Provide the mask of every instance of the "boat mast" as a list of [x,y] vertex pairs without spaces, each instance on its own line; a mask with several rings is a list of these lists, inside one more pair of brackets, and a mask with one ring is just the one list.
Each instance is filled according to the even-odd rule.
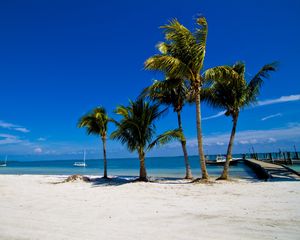
[[85,148],[84,151],[84,167],[85,165],[86,153]]

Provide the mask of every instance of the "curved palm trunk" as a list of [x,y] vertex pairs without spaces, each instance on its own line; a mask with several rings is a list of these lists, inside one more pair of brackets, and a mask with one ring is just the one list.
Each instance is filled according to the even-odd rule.
[[202,174],[202,179],[207,180],[208,178],[208,173],[206,167],[205,157],[203,147],[202,129],[201,124],[201,114],[200,95],[200,91],[199,87],[196,87],[196,92],[195,90],[196,96],[196,100],[195,98],[196,104],[196,123],[197,131],[198,149],[199,156],[200,158],[200,162]]
[[229,170],[230,160],[232,157],[232,152],[234,140],[235,135],[236,131],[237,124],[238,118],[238,112],[233,118],[233,125],[229,142],[227,151],[226,162],[225,162],[223,171],[221,175],[218,179],[219,180],[228,180],[229,174]]
[[189,162],[188,157],[188,155],[186,147],[186,140],[184,135],[183,132],[181,118],[181,112],[179,111],[177,111],[178,125],[180,130],[181,130],[183,137],[183,139],[181,141],[182,148],[184,156],[186,171],[185,179],[193,179],[193,178]]
[[103,177],[106,178],[108,178],[107,173],[107,166],[106,151],[106,137],[104,137],[102,138],[103,148],[103,156],[104,172]]
[[140,150],[138,151],[140,163],[140,172],[139,179],[137,180],[142,181],[148,181],[147,176],[147,174],[145,164],[145,154],[143,150]]

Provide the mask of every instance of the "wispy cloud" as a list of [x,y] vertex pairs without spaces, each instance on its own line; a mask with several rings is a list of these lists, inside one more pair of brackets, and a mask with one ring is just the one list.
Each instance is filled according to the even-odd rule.
[[[278,128],[263,130],[250,130],[238,131],[235,138],[235,145],[243,146],[252,145],[257,144],[255,145],[260,145],[265,146],[276,143],[291,142],[300,142],[300,123],[295,123],[291,125],[289,124],[283,128]],[[203,136],[203,145],[206,147],[211,147],[217,149],[222,146],[227,147],[230,136],[230,132],[226,133],[216,133]],[[198,145],[197,138],[187,139],[187,145],[190,150],[196,149]],[[167,148],[180,148],[180,142],[175,141],[166,145]]]
[[23,141],[21,140],[20,140],[18,136],[16,136],[8,134],[0,134],[0,145],[9,144],[19,143]]
[[[289,102],[295,101],[299,101],[300,99],[300,94],[296,95],[282,96],[281,97],[274,99],[265,100],[261,101],[258,101],[257,104],[252,106],[252,108],[254,108],[260,106],[270,105],[275,104]],[[205,117],[201,120],[207,120],[217,118],[223,116],[226,111],[221,111],[216,114],[211,116]],[[278,117],[276,116],[271,116],[274,117]]]
[[[296,125],[291,127],[274,129],[262,130],[246,130],[237,132],[235,140],[235,143],[244,145],[247,144],[264,144],[273,143],[279,141],[287,141],[285,140],[291,141],[300,139],[300,125]],[[215,134],[209,135],[203,137],[204,145],[209,146],[215,145],[219,145],[219,147],[223,143],[227,145],[229,140],[230,134],[228,133],[223,133],[219,134]],[[197,139],[191,139],[187,141],[187,145],[191,147],[197,146]]]
[[292,95],[286,96],[282,96],[276,99],[272,99],[268,100],[258,101],[257,106],[271,105],[274,104],[289,102],[295,101],[299,101],[300,99],[300,94],[296,95]]
[[17,125],[10,123],[5,122],[1,120],[0,121],[0,127],[4,128],[9,129],[13,128],[18,127]]
[[48,139],[41,137],[36,140],[38,141],[46,141]]
[[43,152],[42,148],[38,147],[34,149],[34,153],[38,153],[38,154]]
[[283,115],[281,113],[277,113],[277,114],[270,115],[262,118],[261,120],[263,121],[273,118],[277,117],[281,117]]
[[218,112],[217,114],[207,117],[202,118],[202,120],[207,120],[216,118],[220,117],[224,115],[226,111],[220,111],[222,112]]
[[31,131],[26,128],[20,127],[18,127],[13,129],[16,131],[18,131],[20,132],[27,133]]
[[0,120],[0,127],[2,128],[18,131],[23,133],[27,133],[31,131],[26,128],[22,126],[11,123],[10,123]]

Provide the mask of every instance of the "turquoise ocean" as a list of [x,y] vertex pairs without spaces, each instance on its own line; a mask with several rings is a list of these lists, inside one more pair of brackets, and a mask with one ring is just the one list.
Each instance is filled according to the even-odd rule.
[[[38,161],[8,161],[6,167],[0,167],[0,174],[27,174],[50,175],[67,175],[76,174],[102,176],[103,172],[103,159],[98,159],[86,160],[87,167],[77,167],[73,166],[74,162],[81,161],[77,159],[72,160]],[[185,174],[184,157],[150,157],[146,159],[147,174],[151,177],[182,178]],[[108,159],[108,175],[112,176],[133,177],[138,176],[139,172],[139,160],[136,158],[117,158],[115,159]],[[253,179],[256,177],[252,170],[243,163],[239,163],[230,167],[230,173],[232,177],[248,179]],[[201,174],[199,160],[198,156],[191,156],[189,158],[194,177],[200,177]],[[207,165],[208,171],[211,176],[219,176],[223,168],[222,166],[211,165]],[[215,158],[211,155],[211,159]]]

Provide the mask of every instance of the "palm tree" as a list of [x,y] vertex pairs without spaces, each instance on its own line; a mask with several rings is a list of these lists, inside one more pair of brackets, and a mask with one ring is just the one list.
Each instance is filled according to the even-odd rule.
[[268,64],[262,67],[258,73],[247,83],[245,76],[245,63],[238,62],[232,66],[220,66],[209,69],[205,72],[205,78],[208,80],[212,80],[212,84],[209,88],[203,89],[201,95],[204,100],[213,107],[224,109],[226,116],[231,116],[233,123],[231,134],[228,146],[226,160],[222,174],[218,179],[221,180],[228,180],[229,172],[228,174],[230,160],[232,157],[232,152],[234,140],[239,114],[242,109],[256,102],[264,79],[269,77],[269,72],[277,70],[276,63]]
[[161,111],[159,109],[159,104],[155,104],[151,105],[147,102],[146,102],[141,98],[134,102],[130,100],[129,106],[124,106],[122,105],[118,106],[115,112],[123,118],[119,122],[115,121],[117,128],[111,135],[111,138],[119,140],[122,144],[126,144],[129,151],[137,151],[138,153],[140,164],[140,171],[138,180],[143,181],[148,181],[145,163],[145,158],[146,152],[153,148],[156,145],[160,144],[164,144],[168,142],[173,139],[181,138],[181,133],[178,129],[174,130],[168,131],[160,135],[153,141],[152,140],[155,133],[155,121],[162,116],[165,110]]
[[103,177],[108,179],[107,172],[107,168],[106,149],[106,145],[107,133],[108,123],[110,120],[107,114],[105,109],[102,107],[97,107],[91,112],[83,116],[79,121],[78,127],[85,127],[88,135],[92,134],[100,136],[102,141],[103,147],[103,155],[104,173]]
[[144,97],[148,97],[152,100],[161,104],[173,107],[173,111],[177,113],[178,127],[182,134],[181,144],[184,156],[186,172],[185,179],[193,179],[192,175],[191,168],[189,163],[187,150],[186,147],[186,140],[183,131],[181,117],[181,111],[185,103],[188,89],[184,81],[181,79],[166,78],[166,80],[162,81],[156,81],[150,86],[144,89],[140,96]]
[[201,121],[200,91],[204,81],[200,73],[202,69],[206,50],[206,43],[208,27],[206,19],[200,16],[197,20],[198,27],[193,33],[181,24],[175,19],[171,21],[168,25],[163,26],[166,42],[161,43],[157,46],[162,54],[155,55],[146,60],[145,64],[145,68],[151,70],[156,70],[161,71],[175,78],[186,79],[190,81],[191,89],[195,94],[196,112],[196,124],[197,130],[198,150],[202,173],[202,179],[207,180],[208,178],[208,173],[206,168],[205,157],[203,149],[203,145]]

